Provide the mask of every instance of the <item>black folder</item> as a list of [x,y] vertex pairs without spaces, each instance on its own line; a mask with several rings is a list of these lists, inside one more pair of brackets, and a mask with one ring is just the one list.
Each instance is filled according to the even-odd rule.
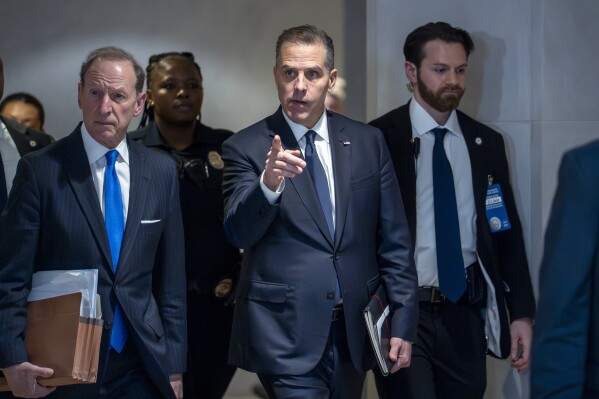
[[382,282],[372,296],[367,306],[364,310],[364,318],[371,343],[381,372],[384,376],[388,375],[390,370],[394,363],[389,358],[391,333],[390,316],[390,310],[385,287]]

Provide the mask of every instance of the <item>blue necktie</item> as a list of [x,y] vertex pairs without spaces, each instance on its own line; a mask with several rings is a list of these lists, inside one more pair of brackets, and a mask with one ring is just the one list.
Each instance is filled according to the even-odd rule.
[[[113,271],[116,272],[121,246],[124,229],[124,220],[123,205],[120,185],[115,165],[118,154],[117,150],[112,150],[106,153],[106,157],[107,163],[105,171],[104,189],[105,211],[105,222],[111,253]],[[114,312],[113,324],[110,343],[112,348],[119,353],[121,352],[127,339],[128,332],[122,316],[122,312],[119,304],[117,300]]]
[[[305,156],[308,171],[311,177],[324,214],[331,237],[334,238],[334,226],[332,216],[332,205],[330,197],[328,182],[324,168],[320,161],[314,145],[314,141],[316,134],[316,132],[312,130],[308,130],[305,135],[306,139]],[[339,303],[341,299],[341,291],[339,282],[337,277],[336,286],[336,291],[334,297],[335,304]]]
[[305,156],[306,164],[316,191],[323,212],[332,238],[334,237],[334,226],[332,216],[332,207],[327,179],[325,171],[318,157],[314,144],[316,132],[312,130],[308,130],[305,135],[306,139]]
[[435,136],[435,142],[433,150],[433,183],[437,262],[440,290],[452,302],[457,302],[466,290],[466,281],[464,263],[462,254],[458,216],[453,175],[452,170],[444,149],[443,141],[448,129],[436,128],[432,130]]

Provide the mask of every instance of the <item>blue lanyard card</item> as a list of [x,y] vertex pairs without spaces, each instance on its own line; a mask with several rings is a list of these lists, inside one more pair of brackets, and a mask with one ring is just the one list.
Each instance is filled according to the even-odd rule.
[[490,184],[487,189],[486,202],[486,215],[492,233],[494,233],[510,229],[511,225],[508,217],[503,198],[500,185],[498,183],[494,184]]

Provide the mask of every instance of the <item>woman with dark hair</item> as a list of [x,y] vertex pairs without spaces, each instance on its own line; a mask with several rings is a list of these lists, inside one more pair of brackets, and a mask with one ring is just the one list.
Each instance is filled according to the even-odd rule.
[[232,132],[208,127],[201,123],[200,119],[203,96],[202,74],[199,66],[190,52],[170,52],[151,56],[147,69],[147,100],[139,129],[130,133],[131,137],[149,147],[169,154],[176,162],[179,170],[180,198],[185,232],[186,266],[188,285],[188,371],[184,376],[185,398],[222,398],[236,370],[227,363],[233,311],[233,288],[236,281],[235,273],[241,260],[240,252],[226,241],[223,229],[222,169],[221,146],[224,140],[231,136]]
[[31,94],[23,92],[19,92],[6,96],[0,104],[0,114],[16,121],[21,124],[39,131],[43,131],[43,127],[45,115],[43,106],[39,100]]

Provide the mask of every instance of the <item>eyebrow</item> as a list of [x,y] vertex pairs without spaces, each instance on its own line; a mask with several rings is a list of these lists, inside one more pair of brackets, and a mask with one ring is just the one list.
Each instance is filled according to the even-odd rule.
[[317,64],[309,65],[302,68],[301,68],[297,66],[292,66],[287,63],[284,63],[280,65],[281,68],[300,69],[324,69],[324,67]]
[[[444,63],[433,63],[432,66],[441,66],[450,68],[452,67],[448,64]],[[459,65],[455,68],[466,67],[469,65],[466,63]]]
[[165,79],[162,80],[162,82],[179,81],[188,82],[190,81],[199,82],[202,80],[196,77],[192,77],[180,78],[173,76],[166,76]]

